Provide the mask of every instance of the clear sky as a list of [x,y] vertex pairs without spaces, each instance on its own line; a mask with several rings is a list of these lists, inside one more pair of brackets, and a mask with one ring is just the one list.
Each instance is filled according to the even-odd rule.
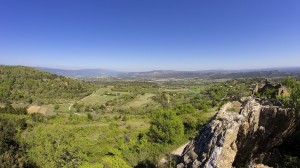
[[300,66],[300,0],[294,0],[148,0],[16,0],[0,0],[0,64],[37,66],[69,69],[92,68],[100,68],[125,71],[141,71],[162,69],[183,70],[228,69],[242,69],[272,67]]

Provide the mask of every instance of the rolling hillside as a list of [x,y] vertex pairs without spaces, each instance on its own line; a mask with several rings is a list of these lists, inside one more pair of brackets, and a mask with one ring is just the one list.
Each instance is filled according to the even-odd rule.
[[0,101],[3,102],[7,101],[33,103],[43,103],[58,102],[61,100],[79,99],[80,98],[91,93],[90,89],[94,86],[89,83],[68,78],[61,76],[53,74],[29,67],[19,66],[0,66]]

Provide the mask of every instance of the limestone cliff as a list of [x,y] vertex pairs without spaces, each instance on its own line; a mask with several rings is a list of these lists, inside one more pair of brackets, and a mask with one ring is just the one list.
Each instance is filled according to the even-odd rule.
[[274,159],[276,159],[276,152],[275,147],[283,143],[284,139],[294,131],[297,120],[296,112],[292,109],[285,109],[277,106],[263,105],[250,96],[242,100],[241,103],[233,102],[225,104],[207,125],[200,132],[198,136],[194,138],[184,150],[180,159],[180,164],[177,165],[178,168],[189,167],[225,168],[236,167],[259,167],[263,164],[267,165]]

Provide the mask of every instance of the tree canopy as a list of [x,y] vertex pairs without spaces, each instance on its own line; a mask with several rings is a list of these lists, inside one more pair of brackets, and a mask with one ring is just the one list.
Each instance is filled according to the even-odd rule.
[[182,121],[173,111],[169,110],[160,110],[153,113],[151,119],[151,124],[149,133],[149,137],[150,137],[152,141],[159,143],[168,143],[172,144],[177,142],[180,141],[184,134],[184,127]]

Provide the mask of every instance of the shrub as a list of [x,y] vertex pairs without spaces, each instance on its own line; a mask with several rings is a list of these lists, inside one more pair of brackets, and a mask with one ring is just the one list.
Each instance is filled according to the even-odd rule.
[[176,143],[181,140],[184,134],[184,127],[182,121],[173,111],[169,110],[161,110],[153,113],[151,117],[151,124],[149,132],[149,136],[151,141],[159,143],[167,143],[171,144]]
[[102,163],[104,167],[105,168],[130,168],[130,166],[121,158],[117,156],[106,156],[102,158],[103,163],[102,161]]

